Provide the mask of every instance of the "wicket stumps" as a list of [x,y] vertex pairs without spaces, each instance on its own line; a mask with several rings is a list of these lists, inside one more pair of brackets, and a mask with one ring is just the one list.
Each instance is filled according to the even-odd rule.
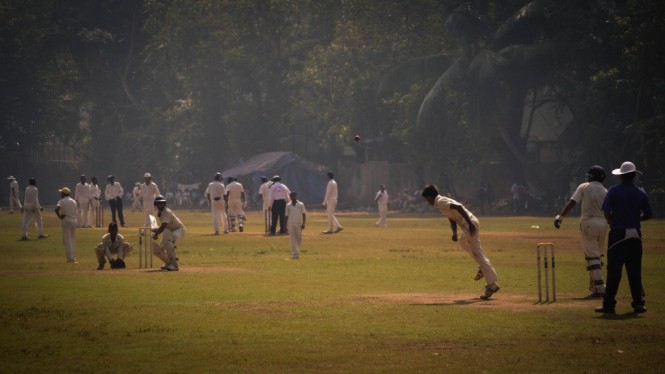
[[139,234],[139,269],[148,267],[148,255],[150,258],[150,262],[149,267],[152,268],[153,266],[153,258],[151,246],[152,241],[151,239],[152,233],[152,229],[149,227],[141,227],[138,232]]
[[552,276],[552,302],[556,302],[556,289],[555,264],[554,243],[538,243],[536,249],[537,265],[538,287],[538,302],[542,304],[541,265],[541,248],[543,252],[543,264],[545,283],[545,301],[550,302],[549,293],[549,278],[548,255],[548,249],[549,249],[551,261],[550,260]]

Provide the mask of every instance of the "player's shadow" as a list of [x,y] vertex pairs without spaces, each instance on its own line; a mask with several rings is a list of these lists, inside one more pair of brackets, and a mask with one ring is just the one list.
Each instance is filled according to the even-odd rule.
[[635,319],[642,318],[639,313],[629,312],[621,314],[599,314],[596,318],[596,319],[607,320],[630,320]]
[[412,303],[409,305],[418,306],[444,306],[467,305],[473,305],[473,304],[486,302],[492,300],[472,299],[462,299],[460,300],[453,300],[445,302],[441,302],[419,303]]

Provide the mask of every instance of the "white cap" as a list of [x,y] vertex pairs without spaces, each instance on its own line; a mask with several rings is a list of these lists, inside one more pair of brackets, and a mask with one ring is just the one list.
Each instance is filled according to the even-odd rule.
[[612,172],[613,175],[620,175],[627,174],[632,172],[636,172],[641,174],[641,172],[637,170],[635,166],[632,162],[627,161],[622,163],[622,164],[619,169],[614,169]]
[[150,178],[152,177],[150,173],[148,172],[147,171],[144,175],[144,178]]

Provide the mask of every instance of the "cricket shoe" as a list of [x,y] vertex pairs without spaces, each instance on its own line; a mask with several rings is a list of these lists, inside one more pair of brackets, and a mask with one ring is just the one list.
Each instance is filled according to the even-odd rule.
[[43,239],[48,238],[48,235],[46,234],[42,234],[38,236],[39,239]]
[[179,267],[175,265],[171,264],[167,266],[166,265],[166,270],[169,271],[179,271]]
[[243,226],[239,226],[239,232],[243,232],[244,231],[244,227]]
[[26,241],[30,239],[26,236],[22,236],[21,239],[21,241]]
[[343,229],[343,227],[338,227],[335,231],[335,233],[341,232]]
[[333,234],[333,231],[327,230],[322,232],[324,234]]
[[473,279],[475,280],[473,281],[477,281],[483,278],[484,276],[484,275],[481,269],[479,268]]
[[96,270],[103,270],[105,266],[105,264],[104,263],[100,263],[99,265],[98,263],[98,266]]
[[487,285],[485,288],[485,292],[484,294],[480,296],[480,299],[486,300],[490,298],[492,295],[500,290],[500,287],[495,283],[491,284],[493,285]]
[[648,310],[647,309],[644,305],[637,305],[632,309],[634,309],[634,313],[638,314],[643,313],[644,313]]

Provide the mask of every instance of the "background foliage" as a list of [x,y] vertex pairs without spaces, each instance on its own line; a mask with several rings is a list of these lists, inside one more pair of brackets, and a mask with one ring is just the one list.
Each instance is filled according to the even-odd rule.
[[[483,163],[503,165],[513,179],[550,193],[566,188],[571,175],[580,176],[592,163],[612,167],[629,158],[645,171],[644,184],[664,185],[665,171],[657,166],[663,163],[665,88],[664,2],[660,1],[470,1],[448,0],[399,1],[309,0],[295,1],[271,0],[92,0],[84,2],[31,0],[1,0],[0,5],[0,66],[5,73],[0,78],[0,150],[2,171],[24,178],[43,174],[58,184],[76,179],[81,170],[102,175],[113,173],[129,183],[146,170],[158,169],[164,181],[208,179],[212,171],[228,168],[256,153],[279,150],[293,151],[326,165],[336,166],[355,132],[368,140],[362,158],[410,163],[421,181],[437,180],[454,193],[457,173]],[[556,146],[557,158],[546,164],[529,152],[529,138],[522,133],[525,100],[546,87],[557,104],[569,108],[575,117]]]

